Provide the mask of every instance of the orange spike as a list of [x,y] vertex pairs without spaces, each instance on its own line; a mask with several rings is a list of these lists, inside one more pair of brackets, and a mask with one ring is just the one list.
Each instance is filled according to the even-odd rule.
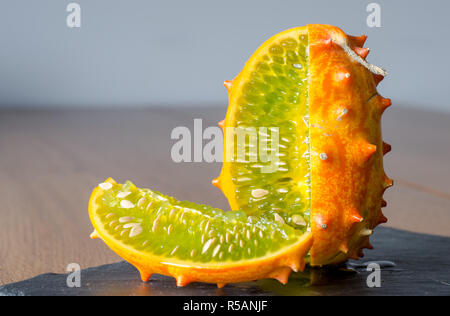
[[152,274],[150,273],[148,273],[140,269],[138,269],[142,281],[147,283],[149,280]]
[[387,98],[381,98],[382,112],[384,112],[384,110],[390,106],[391,106],[392,102],[391,103],[391,99]]
[[375,85],[378,86],[378,85],[384,78],[384,76],[382,75],[376,74],[372,74],[375,82]]
[[187,285],[192,282],[191,280],[183,276],[178,276],[176,277],[177,287],[183,287]]
[[97,231],[95,230],[90,234],[90,238],[93,239],[97,239],[101,237],[99,236]]
[[368,144],[362,146],[364,146],[363,151],[364,149],[364,153],[366,160],[369,160],[372,155],[377,152],[377,146],[373,144],[368,143]]
[[224,85],[228,92],[231,90],[232,86],[232,80],[225,80],[224,83]]
[[366,59],[366,58],[370,51],[368,48],[359,47],[355,47],[354,49],[355,53],[359,55],[361,58]]
[[292,269],[295,272],[301,271],[302,269],[302,267],[298,259],[293,259],[289,264],[288,262],[288,267]]
[[350,215],[350,219],[352,223],[359,223],[363,221],[364,219],[359,213],[357,210],[352,210],[354,211],[351,211],[349,215]]
[[330,46],[332,43],[332,39],[330,38],[326,38],[328,39],[325,39],[321,42],[326,46]]
[[388,188],[393,186],[393,180],[389,178],[386,175],[384,179],[385,187],[386,188]]
[[221,187],[220,182],[220,178],[218,178],[220,177],[216,178],[212,180],[212,184],[216,187],[220,189]]
[[385,223],[387,223],[388,219],[380,212],[380,217],[379,215],[378,223],[377,225]]
[[339,250],[344,253],[347,254],[349,250],[348,246],[345,242],[343,243],[339,246]]
[[225,285],[226,287],[226,283],[217,283],[217,287],[220,289],[224,287]]
[[383,199],[382,198],[381,207],[386,207],[387,206],[387,202]]
[[225,123],[225,119],[223,120],[222,120],[218,122],[218,125],[223,131]]
[[363,47],[366,40],[367,40],[367,36],[366,35],[362,35],[360,36],[348,36],[348,37],[352,43],[356,46],[361,47]]
[[277,280],[281,283],[283,284],[287,284],[291,272],[291,268],[287,267],[281,267],[272,272],[268,277],[268,278],[272,278]]
[[383,141],[383,155],[384,155],[391,151],[392,148],[391,145]]

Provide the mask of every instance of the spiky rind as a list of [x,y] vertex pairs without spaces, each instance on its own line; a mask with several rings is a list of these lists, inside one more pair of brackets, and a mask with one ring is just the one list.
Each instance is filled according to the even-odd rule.
[[[350,257],[356,258],[362,255],[361,249],[367,245],[369,232],[378,224],[383,191],[390,183],[384,175],[382,155],[386,148],[383,144],[381,136],[380,116],[386,107],[390,105],[390,100],[378,96],[376,86],[383,76],[372,73],[370,68],[363,64],[345,49],[346,42],[362,59],[367,56],[368,50],[362,48],[365,37],[349,37],[336,27],[323,25],[308,25],[310,49],[309,59],[310,63],[309,96],[311,131],[311,169],[312,193],[311,200],[312,218],[328,218],[327,230],[317,225],[312,225],[312,231],[315,239],[311,254],[311,264],[317,266],[339,263]],[[325,151],[333,158],[324,164],[317,154]],[[351,115],[344,120],[339,114],[343,105]]]

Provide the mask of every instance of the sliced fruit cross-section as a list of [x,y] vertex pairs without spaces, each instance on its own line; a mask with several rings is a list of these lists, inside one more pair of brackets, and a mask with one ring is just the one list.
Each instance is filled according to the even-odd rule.
[[[308,87],[308,40],[307,27],[285,31],[270,39],[259,48],[245,65],[244,69],[232,82],[228,82],[230,105],[225,122],[225,139],[223,168],[220,177],[212,182],[221,188],[228,199],[232,209],[244,210],[247,214],[264,215],[270,219],[286,222],[296,228],[305,231],[309,223],[310,209],[310,171]],[[236,130],[240,128],[256,132],[258,143],[252,144],[248,141],[239,141]],[[268,161],[261,161],[264,145],[269,150]],[[239,159],[241,153],[248,153],[245,162]]]
[[147,281],[154,272],[175,277],[179,286],[183,286],[191,282],[217,283],[219,287],[227,283],[241,282],[267,278],[274,278],[285,284],[291,271],[298,271],[304,268],[304,258],[312,244],[311,233],[304,234],[287,225],[256,218],[239,211],[226,212],[214,208],[185,201],[181,202],[148,189],[139,189],[130,182],[118,184],[111,178],[97,187],[92,194],[89,206],[90,217],[95,229],[92,238],[100,238],[115,252],[138,269],[143,280]]

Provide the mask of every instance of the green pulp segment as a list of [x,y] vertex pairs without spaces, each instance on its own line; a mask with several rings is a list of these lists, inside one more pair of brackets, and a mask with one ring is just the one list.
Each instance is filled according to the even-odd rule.
[[107,233],[116,239],[141,251],[168,258],[202,263],[211,262],[237,261],[262,257],[275,252],[297,241],[302,234],[289,226],[246,215],[241,211],[224,211],[204,205],[200,205],[190,202],[177,200],[148,189],[139,189],[129,181],[122,185],[118,184],[104,192],[97,214],[101,219]]
[[[302,35],[297,38],[287,38],[271,46],[256,66],[249,79],[244,83],[242,96],[238,100],[238,108],[231,124],[235,129],[240,128],[249,130],[255,127],[258,132],[258,146],[265,142],[274,159],[264,163],[250,159],[255,156],[255,145],[248,141],[244,143],[238,141],[232,156],[231,178],[235,186],[235,192],[238,208],[249,214],[262,213],[271,219],[282,217],[285,222],[300,230],[306,230],[309,224],[311,183],[310,176],[309,108],[308,103],[308,35]],[[263,127],[278,128],[278,141],[274,141],[271,133]],[[237,154],[245,148],[246,160],[239,159]]]

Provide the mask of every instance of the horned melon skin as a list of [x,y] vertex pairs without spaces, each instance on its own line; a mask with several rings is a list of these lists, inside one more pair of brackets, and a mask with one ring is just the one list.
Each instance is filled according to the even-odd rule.
[[393,184],[386,176],[383,167],[383,144],[381,132],[381,116],[386,106],[390,105],[390,101],[379,96],[376,87],[379,76],[374,74],[345,51],[342,45],[347,45],[354,51],[361,54],[364,37],[358,38],[350,37],[337,27],[326,25],[309,25],[308,30],[310,45],[309,49],[310,59],[309,89],[311,152],[311,229],[315,240],[311,253],[311,265],[333,264],[343,262],[350,257],[356,259],[362,254],[361,248],[370,248],[369,237],[373,229],[386,219],[381,212],[383,191]]
[[[383,168],[383,155],[391,150],[390,145],[382,141],[381,128],[381,117],[385,109],[391,105],[391,101],[380,96],[375,88],[385,75],[381,69],[364,62],[369,50],[363,47],[366,36],[348,36],[336,26],[313,24],[305,27],[290,29],[271,38],[256,51],[250,60],[254,60],[277,36],[286,37],[307,33],[309,46],[308,75],[308,93],[310,136],[311,204],[311,230],[313,234],[314,243],[310,253],[310,262],[313,267],[341,263],[350,258],[357,259],[363,255],[362,248],[372,248],[369,238],[376,226],[387,221],[381,210],[386,204],[382,197],[385,190],[394,183],[386,175]],[[238,106],[236,101],[241,93],[243,79],[249,71],[247,64],[234,81],[226,81],[225,85],[229,93],[229,106],[225,120],[220,122],[226,135],[228,127],[233,126],[233,118]],[[224,156],[224,163],[220,177],[212,182],[220,188],[228,199],[232,209],[240,208],[234,197],[234,187],[229,179],[232,162],[228,162]],[[227,150],[226,136],[224,138],[224,155]]]

